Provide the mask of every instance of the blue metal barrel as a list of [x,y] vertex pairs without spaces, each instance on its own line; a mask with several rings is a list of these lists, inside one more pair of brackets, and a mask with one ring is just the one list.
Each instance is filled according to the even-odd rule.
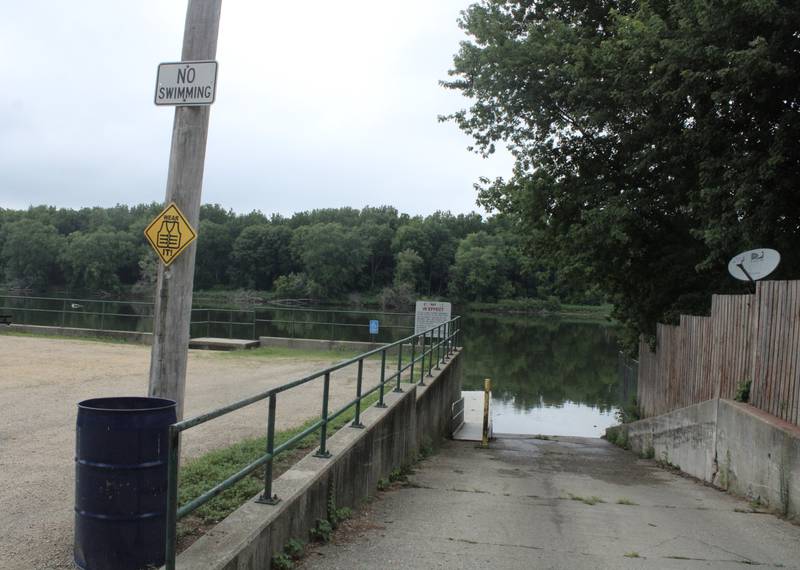
[[168,450],[168,426],[176,421],[176,404],[173,400],[139,397],[118,397],[86,400],[79,403],[77,417],[74,558],[77,565],[86,570],[134,570],[163,565],[165,556],[165,524]]

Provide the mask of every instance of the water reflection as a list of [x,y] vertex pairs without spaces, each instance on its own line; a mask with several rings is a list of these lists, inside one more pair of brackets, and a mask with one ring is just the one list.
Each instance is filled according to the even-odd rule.
[[587,436],[600,436],[605,428],[615,423],[614,414],[619,405],[617,363],[617,347],[614,328],[604,323],[571,322],[554,319],[537,319],[525,317],[501,317],[472,314],[464,316],[465,364],[464,390],[481,390],[485,377],[493,380],[493,419],[495,432]]

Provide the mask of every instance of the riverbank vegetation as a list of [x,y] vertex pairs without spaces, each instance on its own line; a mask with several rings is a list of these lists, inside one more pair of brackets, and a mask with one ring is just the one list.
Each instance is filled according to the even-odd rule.
[[547,0],[536,1],[480,0],[463,12],[460,24],[470,39],[462,43],[445,86],[471,98],[471,106],[447,117],[473,138],[475,151],[488,156],[499,144],[508,148],[516,160],[511,178],[481,181],[480,204],[511,219],[527,252],[538,266],[551,262],[565,281],[598,284],[615,306],[614,314],[633,334],[654,332],[656,321],[674,321],[681,312],[701,314],[709,308],[712,293],[745,292],[749,289],[729,276],[725,265],[734,254],[750,248],[771,247],[782,253],[781,267],[771,278],[796,278],[800,265],[800,200],[796,200],[800,176],[800,40],[800,4],[791,2],[722,0],[619,1]]
[[[308,299],[356,304],[369,300],[390,309],[408,309],[419,295],[447,298],[457,302],[490,302],[518,297],[580,303],[600,303],[604,298],[596,287],[566,285],[549,265],[538,265],[522,253],[521,239],[504,215],[485,218],[476,213],[455,215],[441,211],[425,217],[402,214],[391,206],[313,210],[285,217],[254,212],[240,215],[215,204],[201,207],[194,286],[207,298],[229,298],[235,290],[243,306],[267,299]],[[94,291],[114,296],[125,292],[151,295],[156,279],[157,260],[141,232],[162,207],[155,203],[128,207],[68,209],[39,206],[24,211],[0,210],[0,272],[9,286],[22,289],[51,289]]]

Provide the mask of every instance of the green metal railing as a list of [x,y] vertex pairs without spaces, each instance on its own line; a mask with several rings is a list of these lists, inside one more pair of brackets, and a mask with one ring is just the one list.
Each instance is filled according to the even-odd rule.
[[[351,428],[361,428],[362,401],[377,391],[379,395],[376,407],[387,407],[384,402],[386,387],[393,384],[395,392],[402,392],[401,379],[408,370],[408,382],[415,383],[415,371],[419,372],[418,384],[424,386],[424,377],[431,377],[463,342],[459,316],[447,322],[362,354],[306,376],[196,417],[177,422],[169,427],[169,435],[166,531],[166,570],[174,570],[176,557],[177,527],[178,520],[194,511],[259,468],[264,467],[264,489],[256,502],[264,504],[276,504],[280,500],[272,491],[272,469],[274,458],[281,453],[293,448],[309,435],[319,430],[319,447],[314,456],[322,458],[332,457],[327,445],[329,423],[354,406],[355,413]],[[265,453],[234,474],[184,505],[178,506],[180,439],[182,432],[263,400],[268,400]],[[321,378],[323,382],[322,410],[319,420],[279,445],[275,447],[275,422],[278,394]],[[329,411],[329,402],[331,374],[354,364],[357,365],[356,397],[334,412]],[[364,391],[364,360],[380,354],[380,377],[376,385]],[[396,349],[398,358],[396,370],[387,377],[387,353]],[[407,363],[403,363],[403,350],[410,344],[411,356]]]
[[[260,336],[281,336],[311,338],[323,338],[329,340],[377,340],[369,335],[369,318],[381,319],[380,336],[383,340],[392,340],[413,330],[414,313],[332,309],[265,307],[252,309],[208,308],[193,308],[191,314],[191,336],[221,336],[256,339]],[[101,299],[41,297],[26,295],[0,295],[0,314],[11,314],[13,322],[21,324],[65,327],[109,331],[152,332],[154,307],[153,302]]]

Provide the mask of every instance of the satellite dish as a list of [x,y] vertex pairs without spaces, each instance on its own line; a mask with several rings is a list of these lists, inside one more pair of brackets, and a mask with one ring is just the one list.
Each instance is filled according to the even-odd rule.
[[780,255],[778,251],[771,249],[762,248],[747,251],[734,256],[730,261],[728,265],[729,272],[734,278],[744,281],[756,281],[765,277],[774,271],[777,267],[780,261]]

